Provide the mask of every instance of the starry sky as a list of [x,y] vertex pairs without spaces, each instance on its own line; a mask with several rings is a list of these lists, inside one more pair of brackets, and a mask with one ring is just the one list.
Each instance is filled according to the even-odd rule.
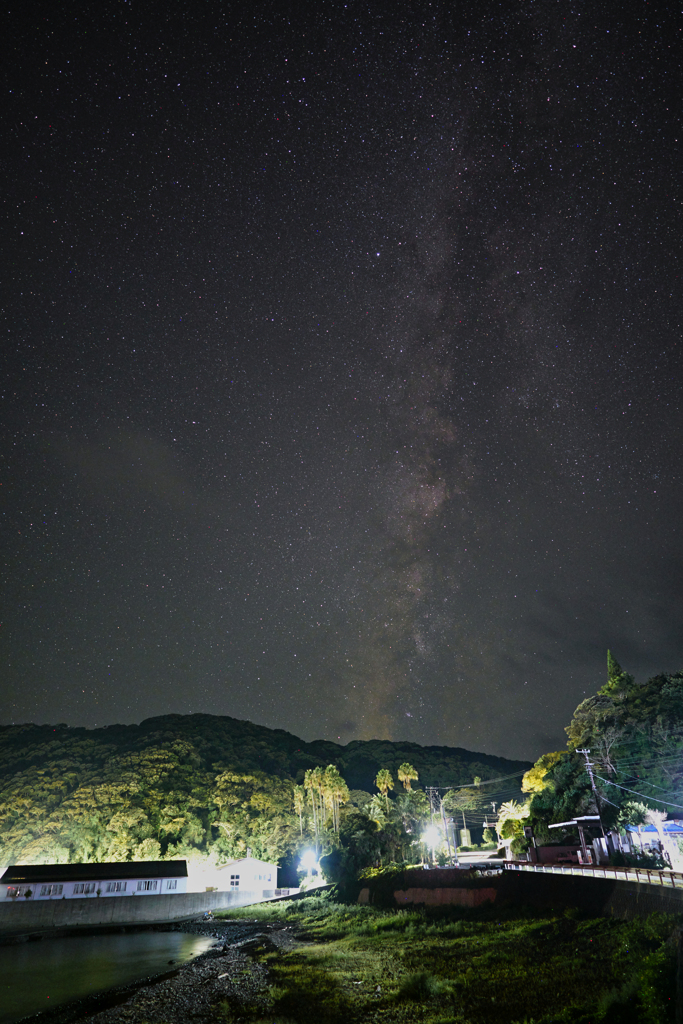
[[681,218],[681,15],[669,5],[648,3],[318,3],[52,2],[10,8],[2,81],[3,340],[1,351],[2,722],[62,722],[93,727],[169,713],[225,713],[314,739],[400,738],[532,759],[561,746],[574,707],[605,682],[607,647],[636,678],[683,668]]

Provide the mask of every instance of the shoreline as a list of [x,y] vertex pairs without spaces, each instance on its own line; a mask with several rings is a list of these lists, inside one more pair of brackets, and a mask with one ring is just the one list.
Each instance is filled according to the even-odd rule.
[[146,1024],[162,1020],[167,1024],[186,1024],[190,1016],[195,1024],[214,1024],[225,1019],[219,1005],[228,999],[253,1004],[260,1001],[267,990],[267,970],[248,955],[257,949],[270,950],[289,948],[294,944],[293,927],[279,924],[264,924],[254,921],[207,921],[197,920],[134,930],[175,931],[215,938],[216,945],[192,959],[169,970],[67,1002],[44,1011],[17,1019],[14,1024],[81,1024],[87,1021],[108,1024],[123,1020],[128,1024]]

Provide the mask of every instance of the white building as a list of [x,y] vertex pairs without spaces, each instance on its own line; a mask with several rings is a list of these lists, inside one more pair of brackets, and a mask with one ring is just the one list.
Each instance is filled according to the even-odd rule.
[[253,893],[256,899],[268,899],[274,897],[277,885],[277,864],[267,862],[249,856],[230,861],[221,867],[209,866],[202,866],[195,870],[191,865],[188,891],[217,891],[221,892],[238,891]]
[[0,901],[5,902],[21,899],[33,900],[161,895],[183,893],[187,892],[187,864],[185,860],[169,861],[51,865],[21,865],[8,867],[0,880]]
[[252,857],[247,857],[233,860],[216,870],[219,891],[227,891],[239,889],[252,892],[271,891],[277,887],[277,865],[262,861]]

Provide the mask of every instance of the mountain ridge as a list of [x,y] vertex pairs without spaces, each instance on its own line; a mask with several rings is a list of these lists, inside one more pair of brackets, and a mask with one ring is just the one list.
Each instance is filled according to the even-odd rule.
[[351,788],[372,790],[377,770],[384,766],[395,772],[401,762],[409,759],[419,772],[421,785],[459,785],[470,783],[475,775],[488,775],[491,770],[503,775],[522,774],[532,763],[445,745],[424,745],[409,741],[395,741],[383,739],[351,740],[346,745],[323,739],[306,741],[286,730],[272,728],[229,716],[195,713],[189,715],[173,714],[154,716],[129,725],[117,723],[91,729],[81,726],[24,723],[17,725],[0,725],[0,775],[8,768],[8,747],[21,746],[25,751],[16,758],[19,763],[31,760],[27,743],[70,745],[75,740],[82,739],[116,748],[116,753],[180,739],[198,743],[207,764],[229,764],[233,759],[236,767],[265,771],[300,782],[307,768],[335,763]]

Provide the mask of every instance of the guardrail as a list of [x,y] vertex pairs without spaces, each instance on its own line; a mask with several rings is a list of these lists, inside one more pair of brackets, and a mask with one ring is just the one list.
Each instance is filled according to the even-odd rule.
[[641,868],[583,865],[572,865],[572,866],[536,864],[520,862],[508,862],[503,865],[504,870],[526,871],[543,873],[576,875],[582,877],[588,877],[626,881],[633,881],[666,887],[678,888],[683,890],[683,873],[665,870],[659,871]]

